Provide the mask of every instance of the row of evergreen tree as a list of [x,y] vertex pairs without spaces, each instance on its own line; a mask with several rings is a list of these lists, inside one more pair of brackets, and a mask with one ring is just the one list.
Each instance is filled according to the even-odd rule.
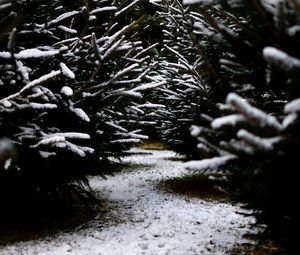
[[92,172],[103,175],[105,171],[103,164],[109,156],[120,157],[133,145],[148,138],[140,132],[143,126],[156,124],[148,113],[155,106],[144,96],[148,90],[161,85],[151,78],[150,72],[157,65],[153,57],[157,44],[149,42],[141,36],[149,16],[144,10],[144,1],[57,1],[32,0],[0,1],[0,136],[0,202],[5,204],[8,212],[15,211],[7,208],[27,208],[27,204],[34,206],[28,211],[38,211],[54,197],[69,201],[71,197],[79,198],[87,187],[85,175]]
[[110,157],[122,157],[131,146],[147,138],[141,131],[152,133],[150,126],[155,126],[160,137],[179,153],[196,160],[186,164],[187,168],[200,171],[217,170],[226,172],[231,188],[257,212],[258,219],[267,224],[271,232],[293,241],[300,226],[298,216],[297,169],[299,165],[300,138],[298,134],[300,105],[298,88],[300,63],[300,5],[298,1],[240,0],[223,1],[179,0],[105,0],[101,1],[85,0],[70,1],[20,0],[1,0],[0,6],[0,137],[0,202],[9,207],[26,208],[29,203],[36,209],[51,197],[69,200],[82,196],[87,185],[86,175],[92,172],[103,175],[106,171],[103,162]]
[[[278,238],[287,241],[289,245],[296,245],[300,223],[297,202],[299,198],[297,173],[299,166],[299,123],[300,101],[299,97],[300,65],[300,6],[298,1],[272,1],[264,0],[242,1],[180,1],[161,1],[160,16],[164,25],[165,45],[157,71],[161,79],[169,82],[159,89],[158,100],[167,107],[160,112],[161,120],[160,130],[163,138],[175,151],[198,160],[186,162],[186,168],[202,172],[219,170],[225,172],[228,177],[231,189],[254,209],[259,222],[267,223],[267,230]],[[188,135],[189,126],[194,142]]]

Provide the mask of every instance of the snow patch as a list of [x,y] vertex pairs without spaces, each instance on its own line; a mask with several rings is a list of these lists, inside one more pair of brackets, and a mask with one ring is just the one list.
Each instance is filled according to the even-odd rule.
[[300,98],[299,98],[297,99],[296,99],[292,101],[285,105],[284,110],[285,113],[291,113],[300,112]]
[[103,12],[112,11],[116,11],[117,9],[117,7],[113,6],[106,6],[108,7],[103,7],[97,8],[91,11],[90,14],[92,15],[97,14]]
[[245,100],[236,94],[234,93],[229,93],[229,94],[226,99],[226,103],[232,106],[235,110],[239,112],[247,119],[255,125],[257,125],[260,127],[266,127],[272,129],[276,131],[280,131],[282,127],[280,123],[278,122],[276,118],[267,114],[261,110],[252,106]]
[[62,72],[62,74],[71,79],[74,79],[75,78],[75,74],[66,66],[67,65],[61,62],[60,65]]
[[282,140],[281,139],[280,137],[263,138],[255,135],[246,130],[242,129],[243,130],[239,130],[237,134],[237,137],[241,139],[250,145],[264,151],[271,151],[274,149],[274,145]]
[[300,69],[300,61],[299,59],[289,55],[286,53],[280,50],[273,47],[265,47],[263,50],[263,55],[266,61],[279,67],[287,71],[299,71]]
[[188,5],[203,3],[210,4],[214,2],[213,0],[183,0],[183,4]]
[[207,159],[190,161],[185,163],[184,166],[186,169],[194,171],[205,171],[209,169],[213,170],[217,169],[221,166],[225,165],[228,162],[237,158],[235,155],[227,155],[225,156],[215,157]]
[[233,114],[228,116],[217,118],[211,123],[212,128],[215,129],[219,129],[224,127],[225,126],[236,126],[238,123],[246,121],[246,119],[240,114]]
[[60,90],[61,94],[65,95],[65,96],[69,97],[73,95],[73,91],[70,87],[66,86],[64,86],[61,90],[61,92]]
[[251,226],[255,221],[254,217],[243,215],[251,213],[237,205],[192,198],[187,198],[165,192],[157,188],[156,184],[163,180],[184,175],[188,172],[183,169],[183,162],[167,160],[176,156],[172,151],[148,151],[133,149],[130,153],[141,153],[123,158],[124,162],[138,167],[126,169],[122,172],[114,175],[105,180],[99,177],[90,177],[90,185],[100,197],[108,202],[108,215],[101,214],[89,223],[72,231],[62,232],[54,236],[44,237],[37,240],[12,243],[0,247],[0,254],[5,255],[14,254],[69,255],[98,255],[102,254],[109,255],[124,254],[147,255],[159,254],[184,255],[223,255],[228,254],[235,244],[253,244],[253,241],[246,240],[243,236],[248,233],[255,234],[257,230]]
[[84,121],[89,122],[90,122],[90,118],[88,116],[84,111],[83,109],[79,108],[75,108],[71,107],[70,110],[75,113],[78,117]]

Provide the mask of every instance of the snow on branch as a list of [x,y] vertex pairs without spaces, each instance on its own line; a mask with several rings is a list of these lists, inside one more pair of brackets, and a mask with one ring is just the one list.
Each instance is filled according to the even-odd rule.
[[66,136],[62,136],[61,134],[57,135],[53,134],[53,136],[51,137],[45,138],[36,144],[31,146],[31,148],[40,148],[44,150],[48,147],[49,148],[55,148],[66,149],[77,155],[81,157],[85,157],[87,152],[88,153],[94,153],[94,149],[89,147],[81,146],[72,143],[66,140]]
[[173,53],[177,56],[182,60],[187,63],[188,63],[187,59],[181,54],[177,51],[166,45],[165,44],[166,49],[167,49]]
[[264,138],[262,138],[253,134],[246,130],[242,129],[237,133],[237,137],[244,141],[250,145],[260,150],[265,151],[271,151],[274,149],[274,145],[282,140],[281,139],[280,137]]
[[2,0],[1,2],[0,0],[0,11],[3,11],[11,7],[12,7],[12,2],[8,0],[4,1],[6,0]]
[[122,14],[127,11],[131,8],[138,4],[138,3],[142,1],[143,0],[134,0],[134,1],[126,6],[122,9],[118,11],[115,13],[115,17],[116,17]]
[[188,5],[203,3],[207,3],[208,4],[214,2],[211,0],[183,0],[183,4]]
[[26,68],[22,62],[23,61],[17,60],[16,61],[17,70],[22,76],[22,78],[23,82],[28,83],[29,81],[29,71],[28,73],[29,69],[27,68]]
[[227,96],[226,100],[227,104],[231,105],[235,110],[239,112],[248,120],[254,125],[256,125],[263,128],[269,128],[277,132],[281,130],[281,125],[277,120],[276,118],[265,113],[261,110],[252,106],[245,100],[236,94],[235,93],[231,93]]
[[111,11],[116,11],[117,9],[117,7],[115,6],[109,6],[105,7],[102,7],[94,9],[89,13],[92,15],[93,15],[104,12]]
[[193,125],[191,125],[190,129],[190,133],[192,137],[196,137],[200,135],[202,131],[203,128],[199,126]]
[[129,138],[127,139],[119,139],[110,141],[111,144],[115,144],[120,143],[118,144],[122,143],[120,144],[125,143],[138,143],[142,141],[139,139],[133,138]]
[[52,20],[47,23],[48,26],[52,26],[65,20],[66,19],[72,18],[81,12],[77,11],[71,11],[66,13],[65,13]]
[[133,97],[137,98],[141,98],[143,97],[141,93],[133,91],[134,90],[130,90],[126,91],[121,91],[116,93],[115,95],[120,95]]
[[293,113],[291,114],[290,114],[284,118],[282,125],[283,125],[284,130],[289,129],[289,127],[293,126],[299,122],[299,118],[298,114],[294,113]]
[[126,133],[128,132],[128,130],[116,124],[111,121],[108,121],[104,123],[116,129]]
[[166,106],[161,104],[157,104],[148,102],[147,103],[141,104],[136,107],[140,108],[165,108]]
[[75,113],[75,115],[79,117],[82,120],[86,122],[90,122],[90,119],[83,109],[79,108],[75,108],[72,106],[69,108],[71,112]]
[[[76,154],[81,157],[85,157],[86,155],[85,150],[80,146],[74,144],[67,141],[65,143],[67,149],[73,153]],[[92,149],[91,149],[92,151],[94,150]]]
[[64,88],[63,86],[60,92],[62,94],[66,96],[67,97],[69,97],[73,95],[73,89],[68,86],[64,86]]
[[[53,50],[43,51],[35,48],[33,49],[27,49],[13,55],[14,58],[18,60],[25,59],[35,58],[39,58],[52,57],[59,54],[61,52],[58,50]],[[12,58],[12,54],[9,52],[2,52],[4,51],[0,52],[0,59],[10,59]]]
[[63,75],[71,79],[74,79],[75,78],[75,74],[67,67],[67,65],[61,62],[60,64],[61,70]]
[[48,135],[45,136],[48,137],[62,137],[72,139],[90,139],[90,135],[89,135],[85,133],[71,132],[65,132],[61,133],[56,133]]
[[117,41],[108,48],[106,49],[104,54],[102,55],[100,55],[100,57],[102,61],[108,58],[120,45],[123,40],[123,38],[121,38],[121,39]]
[[135,63],[127,67],[122,70],[119,71],[110,79],[114,81],[130,72],[136,68],[139,67],[139,64]]
[[212,123],[211,122],[211,127],[214,129],[220,129],[224,127],[229,126],[235,127],[236,126],[240,123],[242,123],[246,121],[245,117],[243,115],[239,114],[234,114],[230,115],[214,119]]
[[30,82],[20,90],[20,94],[22,94],[27,91],[38,85],[40,85],[48,81],[57,77],[61,74],[61,71],[59,70],[55,71],[52,71],[49,73],[40,77],[40,78],[34,80]]
[[289,55],[286,53],[280,50],[273,47],[265,47],[263,50],[263,55],[265,60],[271,64],[288,72],[299,72],[300,70],[300,61],[299,59]]
[[61,25],[59,25],[58,28],[59,29],[65,32],[65,33],[76,34],[77,34],[77,31],[74,29],[72,29],[68,27]]
[[162,81],[157,83],[156,82],[152,83],[144,84],[137,87],[131,90],[132,91],[142,91],[152,89],[163,85],[167,83],[166,81]]
[[226,156],[214,157],[209,159],[197,160],[191,161],[184,163],[184,167],[188,170],[205,172],[206,171],[210,169],[213,170],[215,170],[233,160],[237,159],[237,156],[233,155],[224,155]]
[[153,44],[146,48],[141,51],[134,56],[133,59],[139,58],[140,57],[147,53],[158,46],[159,44],[160,43],[157,43]]
[[12,94],[7,97],[0,100],[0,103],[2,103],[5,101],[7,101],[13,99],[17,97],[21,97],[23,93],[24,93],[31,89],[48,81],[55,78],[61,74],[61,70],[56,70],[58,71],[53,71],[45,75],[41,76],[41,77],[30,82],[26,85],[18,92],[14,94]]
[[41,110],[52,109],[56,109],[57,107],[57,105],[55,104],[47,103],[41,104],[43,103],[37,103],[31,102],[29,103],[20,105],[16,105],[18,109],[24,110],[25,109],[30,109]]
[[66,141],[65,137],[61,136],[55,136],[51,137],[43,139],[36,144],[31,146],[32,148],[36,148],[40,146],[50,145],[52,144],[64,142]]
[[296,99],[292,101],[285,105],[284,110],[285,113],[293,113],[300,112],[300,98],[299,98],[297,99]]

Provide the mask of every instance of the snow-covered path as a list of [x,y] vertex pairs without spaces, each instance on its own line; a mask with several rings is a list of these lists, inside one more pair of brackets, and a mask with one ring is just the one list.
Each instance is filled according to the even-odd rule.
[[[70,233],[62,233],[38,240],[18,243],[0,248],[0,254],[31,254],[48,255],[52,254],[59,255],[96,255],[151,254],[155,255],[164,254],[192,255],[205,254],[228,254],[234,244],[250,242],[242,237],[245,233],[254,232],[249,228],[254,219],[250,217],[245,217],[236,212],[244,211],[237,206],[221,203],[190,198],[189,199],[167,193],[157,188],[157,184],[160,180],[186,174],[180,161],[168,160],[176,155],[169,151],[146,151],[152,154],[128,156],[123,161],[132,163],[133,167],[129,168],[106,180],[96,177],[91,179],[90,184],[99,194],[103,198],[108,201],[108,212],[105,216],[105,220],[95,219],[86,226],[77,229]],[[135,153],[143,151],[134,148]]]

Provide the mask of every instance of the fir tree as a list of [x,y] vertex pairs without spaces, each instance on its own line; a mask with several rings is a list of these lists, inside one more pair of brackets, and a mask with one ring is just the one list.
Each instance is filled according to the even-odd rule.
[[202,72],[198,72],[204,63],[203,57],[198,51],[193,30],[194,21],[198,18],[196,13],[191,12],[189,7],[183,5],[180,1],[175,0],[173,1],[161,1],[159,15],[161,19],[161,23],[164,27],[164,47],[160,54],[159,62],[154,76],[158,80],[166,81],[166,84],[158,89],[159,91],[156,96],[158,102],[166,107],[157,111],[159,117],[160,123],[158,127],[159,132],[163,140],[167,142],[172,149],[181,154],[190,157],[214,155],[208,150],[196,150],[197,143],[190,135],[189,126],[201,123],[209,128],[209,124],[211,120],[211,115],[215,115],[217,108],[212,105],[210,99],[209,81],[211,78]]
[[[150,56],[155,49],[155,45],[143,43],[138,33],[141,23],[148,17],[140,13],[140,6],[143,1],[52,1],[31,1],[1,2],[0,25],[0,62],[0,122],[1,146],[0,192],[1,200],[15,204],[24,201],[20,207],[25,206],[30,198],[33,206],[49,197],[59,196],[68,199],[63,193],[79,194],[80,184],[87,185],[85,175],[89,172],[105,173],[101,163],[109,156],[121,157],[128,148],[148,137],[141,134],[140,126],[148,122],[142,111],[148,102],[143,99],[144,92],[159,85],[149,77],[149,73],[154,65]],[[33,14],[31,10],[40,10]]]
[[[192,134],[200,141],[200,147],[209,145],[218,155],[214,157],[187,163],[186,168],[202,171],[221,169],[226,169],[233,188],[251,207],[256,210],[259,221],[269,224],[267,230],[289,245],[298,246],[295,242],[299,225],[298,210],[296,204],[298,199],[297,184],[297,169],[299,165],[299,136],[296,130],[299,123],[298,107],[299,99],[298,83],[299,79],[299,35],[298,31],[299,23],[299,5],[294,1],[233,1],[227,2],[217,1],[219,5],[213,7],[208,3],[194,5],[193,10],[198,13],[200,18],[195,26],[195,35],[200,35],[198,44],[200,52],[204,55],[207,62],[206,67],[200,70],[212,75],[211,68],[221,78],[222,84],[227,84],[228,88],[225,92],[226,104],[222,104],[221,98],[210,97],[215,104],[219,104],[221,115],[211,121],[211,137],[206,137],[201,124],[193,128]],[[202,36],[206,37],[205,42],[213,42],[210,44],[203,44]],[[202,1],[186,1],[186,3],[197,3]],[[216,91],[216,87],[210,86],[212,90]],[[233,90],[237,93],[227,93]]]

